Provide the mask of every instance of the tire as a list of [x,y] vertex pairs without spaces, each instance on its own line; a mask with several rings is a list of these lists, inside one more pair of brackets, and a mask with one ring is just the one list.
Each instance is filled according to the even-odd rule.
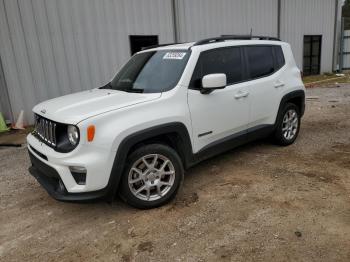
[[[283,146],[287,146],[293,144],[297,137],[299,133],[300,127],[300,111],[298,107],[294,104],[292,103],[287,103],[284,107],[279,116],[277,126],[275,130],[274,137],[274,141],[279,145]],[[290,122],[289,119],[293,119]],[[288,136],[288,132],[289,130],[289,134]]]
[[121,181],[119,193],[121,198],[128,204],[139,209],[148,209],[161,206],[169,202],[175,197],[184,177],[184,169],[180,158],[174,149],[168,146],[161,144],[151,144],[140,147],[129,155]]

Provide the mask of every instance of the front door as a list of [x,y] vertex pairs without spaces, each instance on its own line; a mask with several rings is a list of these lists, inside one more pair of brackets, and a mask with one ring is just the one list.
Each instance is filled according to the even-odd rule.
[[[244,75],[242,53],[240,47],[231,47],[227,48],[220,48],[202,52],[200,56],[193,74],[188,93],[188,102],[191,116],[194,141],[194,153],[195,153],[214,142],[216,142],[235,134],[245,133],[247,128],[249,116],[249,95],[242,82]],[[227,85],[225,89],[216,90],[209,94],[201,94],[200,91],[201,80],[203,76],[215,73],[225,73],[227,77]]]

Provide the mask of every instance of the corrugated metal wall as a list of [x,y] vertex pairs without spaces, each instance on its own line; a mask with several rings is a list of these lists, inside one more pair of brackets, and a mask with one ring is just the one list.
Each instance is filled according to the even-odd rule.
[[[32,122],[31,108],[40,101],[66,94],[99,86],[107,82],[130,56],[129,35],[159,35],[160,43],[174,42],[174,33],[172,7],[172,0],[0,0],[0,53],[12,112],[16,117],[21,109],[25,110],[27,121]],[[278,26],[278,0],[175,0],[179,41],[191,41],[223,34],[249,34],[252,28],[254,34],[277,36]],[[303,51],[303,34],[323,34],[322,44],[321,71],[332,71],[332,57],[334,30],[335,0],[281,0],[281,39],[291,43],[298,66],[302,69]],[[8,119],[10,111],[1,90],[0,110],[5,111]]]
[[12,120],[10,116],[12,115],[11,111],[11,107],[9,103],[8,93],[5,79],[2,66],[1,57],[0,58],[0,111],[4,116],[6,120]]
[[24,108],[28,122],[32,122],[32,107],[39,102],[47,99],[82,90],[97,87],[108,81],[114,75],[116,71],[130,56],[129,40],[128,35],[133,34],[159,35],[160,44],[174,41],[172,6],[170,0],[48,0],[0,0],[0,52],[9,93],[9,98],[14,115]]
[[192,41],[209,37],[213,37],[224,34],[250,34],[251,29],[253,29],[253,34],[258,35],[264,35],[277,36],[277,21],[278,9],[277,0],[240,0],[236,1],[228,0],[190,0],[178,0],[178,16],[180,37],[179,41]]
[[332,70],[333,49],[334,37],[335,9],[335,0],[282,0],[281,11],[281,38],[285,41],[291,44],[296,61],[300,69],[302,69],[303,53],[303,35],[322,35],[321,69],[321,72],[331,72]]
[[337,4],[337,9],[339,10],[336,10],[335,25],[334,31],[335,37],[335,46],[333,54],[333,70],[337,70],[339,69],[340,57],[339,58],[340,45],[341,29],[342,15],[341,17],[342,11],[343,1],[339,0],[336,0]]

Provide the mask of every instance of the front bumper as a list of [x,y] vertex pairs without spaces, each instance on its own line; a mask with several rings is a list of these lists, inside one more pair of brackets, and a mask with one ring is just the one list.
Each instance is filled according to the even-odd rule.
[[[32,154],[42,162],[55,170],[59,175],[66,189],[70,193],[82,193],[104,189],[108,184],[112,169],[115,154],[105,149],[94,146],[93,145],[79,144],[77,148],[69,153],[61,153],[57,152],[52,148],[41,142],[30,133],[27,137],[28,149]],[[72,172],[70,171],[70,167],[84,167],[86,170],[85,183],[79,183],[73,176]]]
[[108,193],[106,189],[99,190],[95,191],[80,193],[68,193],[57,171],[37,158],[30,150],[28,150],[30,158],[32,165],[29,169],[30,174],[34,176],[37,180],[53,198],[62,201],[85,201],[102,198]]

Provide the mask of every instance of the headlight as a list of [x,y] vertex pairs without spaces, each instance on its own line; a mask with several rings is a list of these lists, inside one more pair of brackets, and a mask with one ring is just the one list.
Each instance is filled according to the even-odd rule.
[[76,146],[79,140],[79,133],[78,128],[72,125],[69,125],[67,129],[67,131],[68,139],[72,146]]

